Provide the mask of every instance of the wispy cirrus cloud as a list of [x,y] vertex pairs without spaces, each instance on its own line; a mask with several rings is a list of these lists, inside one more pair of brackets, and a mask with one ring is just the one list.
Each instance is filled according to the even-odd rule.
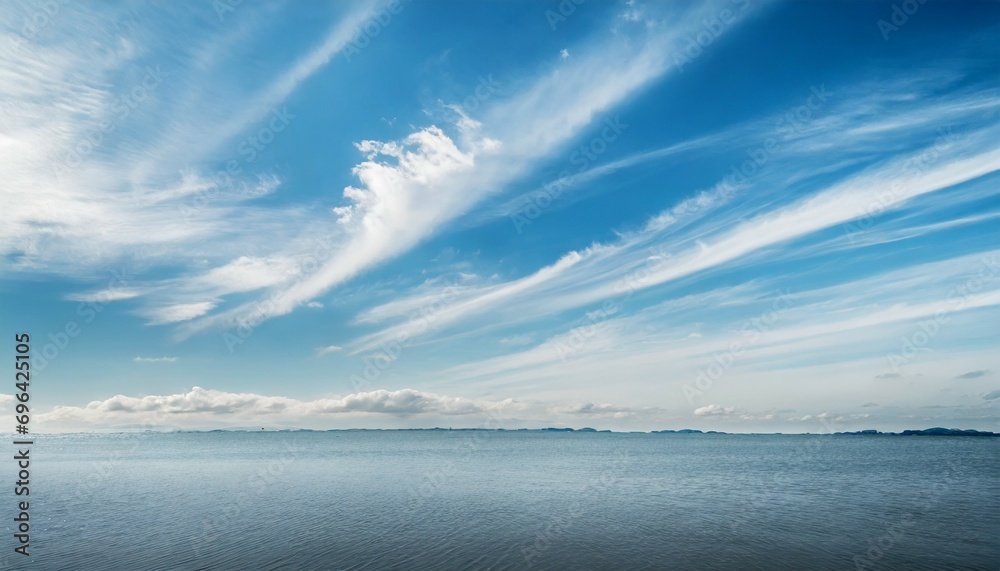
[[172,363],[177,361],[179,359],[176,357],[138,357],[138,356],[133,359],[134,362],[139,363]]
[[[788,301],[777,305],[780,283],[796,283],[805,276],[797,273],[722,290],[667,300],[629,312],[611,313],[596,319],[586,317],[556,328],[535,345],[517,348],[497,348],[494,355],[433,372],[433,382],[442,387],[460,386],[482,390],[541,387],[554,391],[584,387],[625,403],[643,402],[649,393],[686,400],[685,385],[694,387],[700,371],[726,362],[707,390],[737,400],[747,398],[755,386],[782,386],[820,373],[830,377],[829,364],[835,365],[839,384],[838,398],[861,392],[891,402],[899,386],[879,379],[901,379],[917,369],[942,380],[954,377],[953,368],[957,363],[990,363],[990,348],[979,345],[963,348],[965,342],[988,333],[983,313],[1000,314],[1000,252],[994,251],[926,264],[921,264],[834,285],[787,292]],[[913,355],[900,343],[918,331],[935,332]],[[905,353],[912,359],[902,372],[894,372],[886,355]],[[629,382],[608,385],[606,380],[624,378]],[[962,290],[966,283],[976,285],[976,293]],[[846,399],[843,407],[855,406]]]
[[[429,325],[404,322],[361,337],[352,344],[356,350],[370,349],[401,335],[428,335],[502,311],[506,324],[550,317],[568,310],[621,297],[624,293],[663,286],[690,276],[750,266],[765,256],[791,258],[838,250],[838,242],[856,248],[880,233],[905,233],[906,240],[947,227],[904,224],[887,213],[904,209],[921,198],[974,181],[984,181],[1000,168],[1000,148],[995,144],[1000,128],[994,121],[985,126],[974,119],[997,106],[991,90],[971,90],[959,97],[911,101],[913,93],[928,89],[921,74],[895,84],[897,90],[870,95],[866,89],[840,88],[840,103],[829,102],[830,112],[793,130],[779,117],[776,128],[760,120],[740,126],[727,136],[751,147],[749,154],[760,152],[771,169],[752,178],[727,176],[713,189],[696,194],[651,218],[641,230],[623,234],[620,240],[566,253],[558,261],[527,276],[464,290]],[[857,148],[877,145],[900,149],[898,157],[870,164],[860,162]],[[786,200],[780,190],[788,184],[810,188],[801,199]],[[826,172],[831,156],[846,157],[839,173]],[[929,210],[946,208],[955,202],[935,199],[922,207]],[[877,125],[863,119],[858,109],[880,113]],[[889,220],[885,229],[871,229],[871,219],[877,215]],[[991,219],[996,211],[965,219],[968,225]],[[747,197],[764,194],[764,207],[748,204]],[[650,257],[669,253],[669,263],[650,264]],[[816,174],[809,174],[809,163],[820,156]],[[827,231],[840,225],[846,230],[831,238]],[[989,193],[993,185],[984,183],[981,192]],[[744,210],[749,207],[758,210],[748,217]],[[627,161],[646,160],[643,155]],[[641,273],[642,280],[628,279]]]
[[[126,258],[134,261],[138,272],[167,265],[182,277],[117,292],[99,301],[117,301],[141,297],[153,324],[189,319],[203,312],[177,310],[213,297],[276,285],[288,267],[262,267],[276,257],[295,258],[303,241],[324,236],[325,221],[294,205],[265,209],[254,201],[279,189],[282,178],[241,156],[221,177],[212,166],[231,144],[236,155],[237,138],[281,108],[282,102],[348,44],[359,27],[379,4],[364,1],[335,18],[322,40],[263,84],[236,89],[228,82],[242,64],[231,65],[227,53],[253,50],[246,41],[274,20],[273,8],[247,6],[219,24],[210,5],[177,12],[147,5],[148,18],[133,20],[129,11],[117,6],[62,5],[33,42],[24,39],[17,32],[37,8],[13,7],[2,16],[12,25],[0,37],[0,75],[9,77],[0,90],[8,111],[0,131],[0,146],[9,160],[0,165],[8,207],[3,210],[0,249],[9,270],[90,279]],[[184,29],[189,46],[174,45],[174,29]],[[212,296],[190,291],[201,287],[217,290]],[[75,299],[92,299],[96,294],[79,294]]]
[[436,125],[423,128],[398,141],[362,141],[355,146],[368,158],[353,169],[362,185],[344,189],[345,204],[333,209],[347,237],[322,266],[293,284],[270,293],[266,316],[256,310],[258,302],[243,305],[196,322],[185,330],[186,335],[215,325],[231,325],[289,313],[296,307],[368,269],[406,251],[533,168],[543,158],[561,148],[595,120],[595,115],[621,102],[671,69],[662,48],[701,25],[696,17],[711,10],[712,3],[688,10],[676,8],[679,17],[670,24],[645,33],[635,42],[623,42],[613,36],[592,39],[586,50],[529,82],[524,90],[506,99],[487,102],[477,118],[460,115],[451,134]]

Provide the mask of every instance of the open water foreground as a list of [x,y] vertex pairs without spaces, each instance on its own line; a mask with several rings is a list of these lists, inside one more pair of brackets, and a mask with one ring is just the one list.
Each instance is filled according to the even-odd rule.
[[[31,452],[30,557],[14,554],[16,523],[9,517],[0,568],[57,570],[500,569],[1000,569],[1000,438],[946,437],[501,432],[454,431],[220,432],[38,435]],[[9,515],[15,514],[14,463],[7,461]]]

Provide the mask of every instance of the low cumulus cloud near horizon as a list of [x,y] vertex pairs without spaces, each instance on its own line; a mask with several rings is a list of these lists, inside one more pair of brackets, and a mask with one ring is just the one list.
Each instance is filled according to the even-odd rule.
[[391,391],[382,389],[352,394],[337,398],[324,398],[306,401],[280,396],[268,396],[252,393],[234,393],[195,386],[189,392],[167,395],[154,395],[139,397],[116,395],[105,400],[93,401],[84,406],[56,406],[50,412],[39,415],[41,421],[73,421],[98,422],[104,419],[133,415],[159,415],[164,418],[203,415],[227,416],[236,418],[276,416],[303,417],[314,415],[352,413],[376,413],[406,416],[433,413],[448,415],[460,415],[478,413],[505,402],[474,401],[466,398],[451,397],[410,389]]
[[[662,418],[664,410],[653,407],[633,408],[612,403],[576,402],[527,402],[509,398],[493,400],[450,396],[408,388],[394,390],[380,389],[333,397],[304,400],[289,397],[222,391],[195,386],[186,392],[166,395],[128,396],[120,394],[80,406],[61,405],[35,415],[39,426],[64,430],[68,427],[83,429],[132,428],[138,425],[147,428],[223,428],[267,424],[283,426],[309,427],[334,421],[361,422],[372,419],[380,426],[387,421],[418,418],[427,421],[460,417],[456,423],[463,427],[521,427],[525,425],[576,424],[576,420],[648,420]],[[13,402],[11,395],[0,395],[0,404]]]
[[[139,429],[161,430],[180,429],[200,430],[267,426],[285,428],[412,428],[414,419],[422,426],[458,426],[464,428],[526,428],[595,426],[619,431],[688,428],[717,429],[708,422],[732,423],[737,432],[746,431],[740,423],[752,420],[756,424],[752,430],[763,432],[783,431],[776,421],[816,422],[824,424],[816,430],[829,429],[832,424],[843,430],[877,427],[885,429],[921,428],[958,422],[967,415],[979,416],[1000,397],[1000,389],[980,395],[983,403],[978,407],[940,407],[942,416],[931,417],[924,406],[918,420],[909,408],[891,407],[877,417],[861,412],[880,406],[870,401],[855,410],[813,412],[805,415],[792,409],[749,410],[713,403],[685,411],[671,411],[664,408],[585,400],[563,401],[538,401],[510,398],[473,398],[445,395],[411,388],[373,390],[338,396],[309,399],[224,391],[194,386],[189,391],[163,395],[128,396],[120,394],[81,405],[57,405],[48,410],[35,408],[33,420],[41,432],[72,432],[102,430],[129,431]],[[13,413],[14,395],[0,394],[0,418]],[[811,428],[801,425],[804,432]]]

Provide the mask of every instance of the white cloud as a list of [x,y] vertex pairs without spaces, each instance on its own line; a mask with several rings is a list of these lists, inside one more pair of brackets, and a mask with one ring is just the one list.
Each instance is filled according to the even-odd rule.
[[[520,401],[512,399],[473,399],[411,389],[387,390],[383,389],[309,400],[249,393],[238,393],[193,387],[190,391],[175,394],[135,397],[120,395],[79,406],[57,406],[48,411],[34,411],[39,430],[45,432],[102,430],[165,429],[206,429],[272,426],[327,428],[414,426],[445,426],[507,428],[561,426],[581,427],[586,425],[617,430],[679,428],[687,426],[693,418],[686,415],[671,415],[664,409],[646,406],[627,406],[606,402],[582,401]],[[802,431],[829,431],[833,425],[856,430],[860,421],[868,428],[888,420],[909,429],[919,408],[891,407],[884,409],[886,418],[873,418],[869,415],[823,412],[818,415],[790,416],[791,409],[771,410],[760,413],[743,413],[735,407],[712,404],[697,408],[694,414],[700,428],[719,428],[718,421],[732,428],[760,426],[779,418],[801,422],[817,422],[816,429],[803,426]],[[982,406],[944,407],[945,418],[985,418]],[[0,409],[15,402],[11,395],[0,395]],[[983,398],[997,398],[991,392]]]
[[342,347],[335,345],[328,345],[330,346],[320,347],[316,349],[317,356],[322,356],[336,352],[342,351]]
[[696,409],[692,412],[696,416],[726,416],[734,414],[736,411],[736,407],[726,407],[716,404],[710,404]]
[[318,414],[360,412],[408,415],[434,412],[449,415],[471,414],[483,411],[482,406],[472,400],[456,397],[449,397],[408,389],[394,391],[380,390],[353,394],[339,399],[324,399],[310,403],[309,408]]
[[259,257],[241,256],[225,265],[214,268],[201,275],[188,280],[191,287],[201,286],[218,294],[253,291],[282,283],[297,274],[299,268],[295,260],[285,257]]
[[[770,199],[777,206],[749,218],[736,210],[722,210],[742,189],[722,180],[712,189],[695,195],[651,218],[641,230],[622,234],[620,240],[566,253],[555,263],[531,274],[469,292],[443,310],[433,324],[399,324],[356,340],[357,347],[369,348],[404,333],[426,335],[470,319],[508,325],[623,296],[623,288],[633,292],[673,282],[700,272],[754,263],[756,256],[783,254],[789,256],[809,250],[808,245],[799,250],[793,245],[822,231],[866,217],[876,204],[878,214],[901,208],[916,199],[988,176],[1000,169],[1000,127],[991,126],[957,135],[944,146],[925,138],[927,146],[820,186],[811,193],[790,202]],[[787,162],[790,173],[802,168],[803,158],[821,147],[839,144],[838,151],[848,154],[856,141],[838,133],[819,132],[785,142],[781,155],[768,160]],[[788,173],[759,181],[753,190],[771,194],[789,183]],[[844,103],[847,110],[817,122],[840,125],[857,112]],[[648,263],[654,249],[670,256],[669,263]],[[913,131],[892,132],[893,145],[897,137],[912,140]],[[942,112],[939,101],[926,104],[928,113]],[[866,103],[884,105],[894,113],[884,100]],[[892,189],[891,199],[884,204],[887,189]],[[978,101],[986,97],[980,93],[970,101]],[[496,314],[485,320],[482,315],[488,312]],[[713,212],[712,218],[701,219],[708,212]],[[641,271],[642,280],[633,279]]]
[[155,325],[180,322],[189,320],[204,314],[216,306],[216,302],[207,302],[202,302],[178,304],[144,310],[142,314],[149,318],[149,323]]
[[519,334],[510,336],[503,337],[499,340],[499,344],[511,346],[519,346],[531,344],[534,340],[534,336],[527,334]]
[[553,413],[568,415],[575,415],[590,416],[596,418],[628,418],[636,415],[638,413],[633,409],[628,407],[624,407],[610,403],[595,403],[587,401],[587,402],[574,403],[550,408]]
[[176,357],[160,357],[156,358],[144,357],[135,357],[132,361],[139,363],[172,363],[177,361],[179,359]]
[[[683,398],[682,383],[694,384],[697,371],[709,366],[735,342],[740,342],[739,355],[725,377],[744,378],[752,371],[759,371],[765,386],[777,386],[765,376],[775,366],[784,382],[797,383],[795,375],[814,376],[820,373],[809,370],[790,371],[790,363],[800,366],[802,362],[841,363],[841,375],[870,379],[887,367],[886,354],[900,351],[900,340],[918,330],[918,322],[938,315],[947,322],[933,342],[940,352],[951,335],[976,335],[977,309],[1000,307],[999,251],[906,267],[829,287],[797,291],[776,307],[783,308],[766,326],[754,327],[752,321],[772,311],[777,301],[776,283],[795,283],[801,278],[788,274],[775,283],[755,283],[666,300],[627,314],[612,314],[604,319],[566,325],[537,346],[463,363],[435,373],[436,381],[481,387],[504,386],[530,382],[550,387],[594,387],[629,370],[630,383],[614,387],[619,391],[660,391],[665,384]],[[993,274],[994,279],[983,279],[977,293],[956,298],[952,294],[957,286],[977,277]],[[868,369],[854,372],[844,366],[848,360]],[[689,338],[692,325],[700,328],[701,337]],[[966,366],[979,364],[973,355],[965,355]],[[663,363],[671,363],[670,371],[663,371]],[[891,391],[890,383],[877,381]],[[953,370],[942,378],[953,378]],[[572,350],[559,351],[564,344]]]
[[[357,28],[377,7],[375,2],[365,2],[333,23],[319,43],[300,58],[280,67],[273,78],[256,66],[265,79],[261,86],[234,85],[227,74],[240,68],[226,58],[255,48],[248,35],[257,24],[283,16],[271,7],[247,7],[228,17],[239,21],[203,38],[196,34],[177,52],[174,31],[203,25],[203,18],[216,19],[211,5],[182,13],[147,4],[138,20],[134,11],[109,5],[64,4],[43,30],[50,41],[27,41],[17,33],[35,8],[14,6],[0,17],[11,24],[0,36],[0,97],[12,112],[0,127],[0,177],[6,182],[0,192],[6,207],[0,210],[0,263],[12,270],[63,275],[90,281],[132,257],[139,273],[154,268],[182,268],[180,278],[70,296],[74,301],[105,302],[148,296],[146,311],[154,323],[171,323],[210,311],[204,300],[227,294],[274,286],[298,271],[296,252],[305,240],[329,236],[328,221],[298,206],[255,206],[252,200],[275,191],[282,182],[276,175],[250,165],[234,178],[214,176],[202,166],[237,148],[235,139],[277,110],[288,96],[348,44]],[[125,46],[113,53],[102,51],[94,37],[108,38],[110,45]],[[139,91],[143,97],[125,102],[121,97]]]
[[[358,339],[353,345],[352,353],[373,348],[391,340],[406,337],[412,338],[418,334],[445,327],[465,317],[470,313],[475,314],[485,309],[502,305],[505,299],[516,296],[523,291],[530,290],[536,285],[566,271],[591,254],[590,250],[582,253],[573,252],[565,256],[552,265],[541,269],[534,274],[505,284],[458,289],[453,286],[447,286],[440,292],[423,295],[420,299],[431,299],[439,301],[434,307],[434,320],[420,319],[411,319]],[[382,314],[387,313],[377,307],[372,313]],[[412,301],[398,303],[413,305]]]
[[[325,428],[367,426],[388,427],[399,421],[431,423],[424,426],[456,425],[467,428],[478,427],[503,428],[565,426],[580,428],[585,425],[621,428],[629,423],[644,423],[658,427],[664,422],[671,423],[664,410],[653,407],[631,407],[608,403],[548,401],[526,402],[510,399],[456,397],[407,388],[396,390],[382,389],[308,400],[248,393],[238,393],[194,387],[190,391],[174,394],[136,397],[120,395],[79,406],[57,406],[46,412],[35,412],[39,428],[46,432],[90,430],[110,428],[133,429],[137,427],[154,429],[181,428],[205,429],[270,425]],[[6,401],[0,395],[0,407]]]
[[526,90],[508,99],[487,102],[477,120],[462,116],[454,137],[437,126],[421,128],[400,141],[363,141],[356,146],[367,157],[354,171],[362,184],[344,189],[345,204],[334,209],[347,238],[320,268],[290,285],[279,287],[268,298],[268,312],[260,312],[254,302],[209,317],[187,329],[189,333],[214,325],[231,326],[281,315],[385,260],[404,253],[492,193],[497,192],[595,122],[597,116],[668,70],[663,43],[701,25],[695,17],[704,10],[700,9],[674,21],[679,29],[665,29],[629,46],[609,39],[587,47],[584,54],[537,78]]
[[268,115],[294,92],[298,86],[328,64],[332,57],[343,51],[355,37],[359,28],[373,16],[380,3],[373,0],[366,0],[358,4],[357,8],[343,16],[340,20],[328,27],[325,37],[310,50],[287,67],[286,71],[275,79],[232,117],[213,134],[219,140],[226,140],[242,132],[250,125]]
[[144,293],[141,289],[121,287],[117,288],[77,294],[72,294],[67,296],[67,300],[92,303],[104,303],[135,298],[140,296]]
[[[626,44],[609,34],[574,48],[574,57],[530,82],[522,93],[486,102],[481,117],[462,117],[454,134],[432,124],[399,141],[362,141],[357,147],[368,157],[354,169],[361,184],[344,189],[345,203],[335,209],[343,226],[333,230],[306,208],[259,209],[245,201],[274,191],[281,182],[274,174],[257,173],[226,182],[192,168],[271,113],[284,113],[280,103],[347,45],[359,25],[371,15],[377,4],[368,1],[330,26],[323,40],[258,88],[230,94],[214,77],[228,46],[246,37],[236,31],[171,62],[154,92],[130,118],[137,123],[116,131],[64,181],[50,176],[45,165],[60,164],[62,151],[85,139],[93,125],[80,117],[103,118],[112,113],[119,92],[144,79],[119,82],[120,60],[97,61],[83,56],[88,38],[115,29],[116,14],[96,14],[82,6],[72,7],[75,16],[54,23],[64,37],[56,47],[31,44],[32,56],[2,60],[9,73],[34,80],[4,82],[7,97],[23,120],[3,126],[7,170],[0,168],[13,207],[4,211],[0,248],[22,268],[91,276],[95,269],[127,253],[137,252],[145,267],[189,262],[192,249],[201,256],[196,271],[131,289],[130,297],[147,296],[141,314],[157,325],[203,318],[181,329],[186,335],[214,324],[231,325],[258,318],[256,301],[212,314],[226,295],[268,288],[266,317],[284,314],[376,264],[405,252],[560,149],[612,107],[669,70],[663,47],[701,27],[699,16],[712,12],[712,5],[690,10],[672,7],[674,23]],[[306,236],[334,241],[333,252],[318,269],[303,269]],[[146,53],[143,43],[159,40],[158,29],[142,29],[121,40],[131,57]],[[164,13],[177,27],[189,24],[183,15]],[[211,252],[199,246],[211,240]]]
[[206,428],[226,427],[243,423],[257,424],[264,421],[288,424],[315,423],[341,415],[357,418],[366,415],[402,417],[417,416],[462,416],[487,413],[500,407],[511,405],[514,401],[478,401],[457,397],[451,397],[410,389],[369,391],[333,398],[323,398],[305,401],[281,396],[268,396],[251,393],[235,393],[194,387],[185,393],[139,397],[117,395],[105,400],[93,401],[84,406],[56,406],[50,411],[36,414],[39,424],[56,429],[83,429],[114,426],[198,426]]
[[394,391],[380,390],[357,393],[338,398],[327,398],[308,401],[249,393],[236,393],[193,387],[189,392],[162,396],[130,397],[120,394],[103,401],[94,401],[84,407],[58,406],[44,417],[49,420],[71,418],[97,420],[100,414],[124,415],[138,413],[154,413],[175,415],[204,413],[221,414],[254,413],[267,415],[287,412],[297,414],[335,414],[361,412],[406,415],[426,413],[467,414],[482,411],[484,405],[468,399],[444,396],[408,389]]

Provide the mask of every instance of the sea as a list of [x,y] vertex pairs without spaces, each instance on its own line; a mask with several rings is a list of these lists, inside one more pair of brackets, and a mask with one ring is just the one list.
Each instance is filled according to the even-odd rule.
[[[204,432],[39,435],[30,451],[30,497],[15,497],[16,461],[0,461],[8,492],[0,502],[6,526],[0,569],[79,570],[422,570],[718,569],[723,570],[1000,569],[1000,437],[761,435],[439,430],[427,431],[360,431]],[[29,556],[16,553],[18,501],[30,500]]]

